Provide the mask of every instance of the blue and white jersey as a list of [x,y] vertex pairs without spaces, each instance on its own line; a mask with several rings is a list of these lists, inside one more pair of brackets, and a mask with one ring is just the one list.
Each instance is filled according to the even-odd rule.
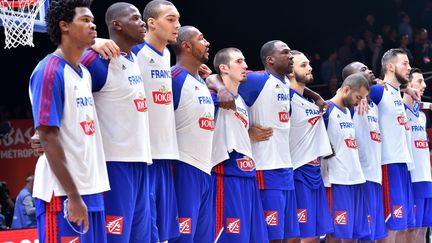
[[143,43],[134,47],[132,51],[136,54],[144,84],[147,100],[147,104],[149,111],[149,117],[151,148],[151,154],[153,159],[179,159],[179,158],[173,102],[170,56],[170,52],[166,47],[162,54],[148,43]]
[[252,147],[253,155],[256,165],[257,170],[269,170],[287,168],[292,168],[291,158],[289,145],[290,127],[290,104],[289,81],[287,78],[281,79],[268,72],[256,72],[247,74],[247,81],[242,83],[239,88],[239,93],[249,107],[250,122],[251,126],[255,123],[265,127],[271,127],[273,130],[273,135],[269,140],[258,142],[252,141]]
[[352,185],[363,183],[365,182],[365,178],[363,174],[359,159],[358,148],[354,126],[354,124],[351,118],[351,114],[348,108],[341,108],[331,101],[330,109],[323,115],[326,126],[329,139],[335,151],[335,156],[323,160],[322,176],[326,187],[331,185],[329,184]]
[[382,184],[381,157],[381,134],[380,130],[378,112],[378,108],[373,101],[369,101],[369,110],[366,114],[360,115],[356,112],[352,111],[354,126],[357,140],[360,163],[366,180]]
[[[215,173],[233,176],[250,177],[254,177],[256,173],[255,164],[253,160],[251,144],[248,131],[249,127],[249,116],[248,109],[244,101],[240,95],[236,95],[234,99],[236,106],[236,111],[229,109],[217,109],[215,126],[215,130],[213,142],[212,159],[213,164],[215,165],[214,170]],[[216,106],[217,108],[217,100],[216,95],[212,95]]]
[[400,89],[393,86],[385,82],[384,87],[380,85],[375,85],[371,87],[370,96],[371,100],[378,106],[379,116],[378,115],[382,141],[382,157],[381,162],[382,164],[401,163],[411,164],[412,162],[407,140],[401,138],[405,138],[409,129],[407,122],[404,106],[400,93]]
[[316,160],[317,158],[326,156],[332,154],[332,152],[325,125],[318,107],[296,91],[292,89],[290,90],[291,106],[291,128],[289,140],[289,146],[291,153],[291,158],[295,169]]
[[136,60],[136,56],[132,54],[128,57],[120,56],[110,61],[102,58],[93,49],[85,52],[81,61],[88,69],[92,77],[92,87],[96,108],[101,126],[101,130],[106,160],[120,162],[141,162],[152,163],[150,141],[147,100],[141,75],[138,64]]
[[[59,139],[64,151],[66,160],[65,166],[71,175],[81,195],[94,194],[110,190],[101,135],[98,119],[91,90],[91,77],[87,69],[81,65],[79,70],[77,70],[60,57],[51,53],[39,63],[33,72],[30,79],[30,98],[32,102],[32,107],[35,129],[41,125],[59,127]],[[50,202],[52,195],[59,196],[65,196],[66,194],[50,167],[45,154],[38,159],[35,172],[33,196],[45,201]]]
[[410,140],[414,165],[414,169],[410,170],[412,182],[432,181],[431,172],[430,152],[428,144],[429,141],[426,130],[426,115],[419,109],[419,105],[416,101],[412,109],[405,105],[405,109],[407,116],[408,124],[410,128],[411,132],[411,140]]
[[179,150],[179,160],[189,164],[209,174],[211,173],[212,164],[211,161],[212,146],[214,127],[214,114],[215,109],[211,95],[204,81],[199,77],[194,76],[186,70],[175,65],[172,69],[172,81],[176,128]]

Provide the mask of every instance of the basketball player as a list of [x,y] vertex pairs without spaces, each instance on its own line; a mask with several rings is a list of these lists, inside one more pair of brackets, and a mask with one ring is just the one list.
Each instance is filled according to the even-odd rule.
[[106,242],[104,206],[102,196],[102,192],[109,190],[109,184],[99,125],[93,101],[91,90],[91,78],[87,69],[79,63],[82,53],[93,44],[96,36],[96,27],[93,22],[93,15],[89,8],[91,1],[79,0],[51,1],[46,18],[47,30],[53,43],[57,45],[57,49],[42,60],[34,70],[30,79],[30,95],[35,126],[39,134],[45,154],[39,158],[36,168],[33,194],[35,199],[39,241],[44,242],[67,242],[71,241],[94,242]]
[[[214,64],[214,68],[220,76],[228,90],[234,95],[236,106],[236,110],[218,109],[216,117],[216,122],[213,147],[212,161],[216,164],[213,175],[215,179],[216,197],[216,233],[218,237],[218,242],[268,242],[268,235],[259,191],[256,179],[255,180],[256,171],[253,159],[251,145],[248,133],[249,125],[249,115],[247,106],[238,92],[239,85],[246,80],[246,71],[247,65],[244,57],[241,51],[236,48],[224,48],[215,54]],[[217,106],[216,97],[213,95],[215,101]]]
[[173,177],[171,168],[173,160],[179,159],[175,122],[172,89],[172,83],[170,65],[170,53],[166,46],[170,43],[175,43],[180,26],[179,19],[180,16],[176,8],[171,2],[163,0],[155,0],[149,2],[145,7],[143,14],[143,18],[147,25],[148,31],[145,37],[145,42],[134,47],[132,51],[136,54],[144,82],[145,91],[148,98],[149,119],[151,152],[153,160],[153,165],[149,167],[151,192],[151,205],[153,229],[152,230],[152,242],[162,242],[179,236],[178,212]]
[[204,81],[199,75],[199,69],[202,64],[208,61],[208,52],[210,44],[199,30],[191,26],[183,26],[178,31],[177,41],[172,46],[176,56],[176,65],[171,69],[172,76],[173,98],[176,127],[179,149],[179,159],[173,163],[173,169],[174,183],[177,197],[180,229],[180,237],[171,241],[174,242],[212,242],[215,238],[214,229],[213,196],[214,190],[211,175],[212,164],[211,158],[214,124],[214,105],[209,91]]
[[289,91],[289,81],[286,76],[292,71],[293,64],[289,46],[282,41],[274,40],[266,43],[262,46],[260,55],[266,71],[247,74],[247,81],[242,83],[239,87],[239,93],[249,108],[249,114],[250,124],[257,124],[263,127],[268,127],[272,129],[272,134],[263,141],[252,141],[252,150],[257,172],[257,178],[267,225],[269,239],[273,242],[280,242],[285,239],[294,238],[299,235],[299,226],[297,220],[297,210],[293,176],[293,166],[291,162],[289,143],[290,120],[289,115],[290,108]]
[[406,242],[406,229],[415,226],[412,185],[408,167],[412,162],[407,140],[405,139],[408,127],[406,119],[406,115],[402,99],[400,93],[400,86],[407,86],[410,68],[409,61],[405,52],[400,49],[391,49],[383,55],[382,62],[384,77],[384,86],[379,85],[375,85],[371,88],[370,97],[373,102],[378,106],[378,118],[380,127],[382,142],[382,151],[381,160],[382,164],[384,213],[389,236],[385,239],[385,242]]
[[289,140],[291,152],[291,156],[294,168],[294,178],[297,203],[297,209],[298,221],[300,228],[300,236],[302,242],[319,242],[319,236],[333,232],[333,226],[330,214],[329,207],[322,178],[320,172],[320,157],[332,154],[331,148],[322,116],[319,110],[319,107],[303,96],[305,86],[313,82],[312,69],[309,61],[305,55],[298,51],[292,50],[293,60],[294,64],[293,71],[289,76],[291,88],[290,92],[291,104],[291,128]]
[[355,242],[357,240],[369,235],[368,214],[366,203],[362,190],[362,185],[365,181],[359,160],[354,126],[349,109],[357,106],[362,99],[366,98],[369,91],[369,84],[365,77],[361,74],[353,74],[346,78],[337,94],[330,100],[331,104],[329,109],[324,115],[324,119],[327,129],[328,136],[335,152],[334,156],[324,160],[322,174],[329,191],[329,198],[335,232],[328,236],[329,243],[339,239],[343,242]]
[[[432,183],[431,170],[430,155],[428,143],[428,136],[426,132],[426,115],[421,111],[419,102],[413,100],[410,96],[404,95],[403,99],[409,127],[411,132],[411,137],[410,141],[412,150],[413,159],[415,167],[410,173],[412,180],[414,198],[415,214],[415,228],[410,230],[410,242],[426,242],[426,235],[427,227],[432,227]],[[422,96],[427,85],[426,84],[420,69],[414,68],[410,70],[409,82],[409,86],[420,91]]]
[[145,92],[142,78],[136,56],[131,51],[132,47],[143,42],[145,34],[145,25],[137,8],[129,3],[121,2],[111,5],[106,12],[105,19],[109,32],[110,37],[120,48],[123,55],[106,61],[94,51],[90,50],[84,55],[81,62],[88,68],[92,77],[92,86],[95,103],[99,118],[111,189],[104,194],[107,224],[107,234],[108,242],[150,242],[150,198],[148,168],[147,164],[152,164],[149,132],[147,98]]
[[[357,140],[358,148],[359,158],[363,173],[367,182],[362,185],[363,193],[366,199],[369,215],[369,221],[371,232],[368,236],[362,239],[371,241],[383,239],[387,236],[385,223],[383,206],[382,193],[381,152],[381,136],[378,115],[378,106],[370,99],[368,103],[367,114],[362,114],[351,110]],[[376,79],[372,71],[368,69],[365,65],[359,62],[353,62],[344,67],[341,77],[345,78],[352,74],[359,73],[363,74],[368,80],[371,87],[374,84]]]

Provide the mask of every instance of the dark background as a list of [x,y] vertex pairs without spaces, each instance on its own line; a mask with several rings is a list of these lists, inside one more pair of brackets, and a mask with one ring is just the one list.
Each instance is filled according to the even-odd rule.
[[[346,0],[317,0],[313,1],[265,0],[182,0],[173,1],[181,15],[180,21],[182,25],[192,25],[200,29],[211,44],[210,49],[211,61],[215,52],[221,48],[233,46],[239,48],[243,51],[250,69],[254,70],[262,68],[259,58],[259,49],[267,40],[280,39],[287,43],[291,49],[296,49],[309,53],[320,53],[323,60],[327,57],[330,50],[337,48],[341,45],[343,36],[347,34],[355,35],[360,32],[367,14],[374,14],[378,26],[383,23],[398,24],[396,12],[403,10],[410,13],[413,27],[418,27],[416,18],[420,13],[425,1],[421,0],[404,1],[400,0],[364,0],[360,1]],[[28,116],[30,104],[28,97],[28,81],[34,66],[47,54],[56,49],[50,42],[47,34],[35,33],[34,39],[35,47],[20,47],[10,50],[0,49],[0,54],[2,61],[0,67],[1,79],[0,107],[8,112],[8,117],[19,116]],[[115,1],[109,0],[94,0],[92,9],[97,27],[99,37],[107,37],[107,30],[103,20],[105,11]],[[126,1],[135,4],[141,12],[147,1]],[[4,35],[0,35],[0,47],[4,41]]]

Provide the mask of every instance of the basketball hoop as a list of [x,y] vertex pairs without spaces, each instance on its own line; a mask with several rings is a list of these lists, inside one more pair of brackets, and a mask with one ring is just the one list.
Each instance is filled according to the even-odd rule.
[[19,45],[28,46],[34,47],[33,40],[33,34],[35,19],[40,9],[44,4],[45,0],[0,0],[0,17],[2,24],[4,28],[5,38],[5,49],[15,48]]

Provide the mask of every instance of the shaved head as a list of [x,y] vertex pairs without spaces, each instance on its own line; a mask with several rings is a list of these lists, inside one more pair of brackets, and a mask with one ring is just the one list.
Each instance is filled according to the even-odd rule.
[[112,21],[117,20],[127,14],[127,13],[125,10],[125,9],[135,5],[130,4],[125,2],[118,2],[113,4],[107,9],[105,16],[105,22],[108,27],[111,25]]

